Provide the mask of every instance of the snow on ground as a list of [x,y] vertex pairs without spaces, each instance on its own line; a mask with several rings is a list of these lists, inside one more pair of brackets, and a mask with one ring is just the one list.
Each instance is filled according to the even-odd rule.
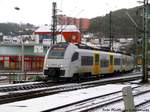
[[[89,98],[98,96],[110,93],[117,91],[121,91],[123,87],[129,86],[131,85],[125,85],[119,84],[121,85],[113,84],[108,84],[110,85],[106,85],[95,87],[84,89],[67,92],[64,92],[52,95],[37,98],[21,101],[0,105],[0,112],[38,112],[46,110],[60,106],[68,104],[82,100],[88,99]],[[137,85],[132,85],[132,87],[135,86]]]
[[7,76],[0,76],[0,80],[4,80],[7,79]]

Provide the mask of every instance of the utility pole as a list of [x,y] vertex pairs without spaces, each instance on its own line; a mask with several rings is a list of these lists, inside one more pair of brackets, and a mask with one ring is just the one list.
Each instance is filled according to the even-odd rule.
[[79,29],[81,34],[80,43],[82,39],[83,34],[82,36],[83,32],[82,23],[82,19],[80,17],[79,22]]
[[55,38],[57,40],[55,36],[56,36],[57,24],[57,19],[56,12],[57,14],[56,7],[56,2],[53,2],[52,16],[52,30],[53,34],[52,32],[53,40],[53,44],[55,44]]
[[[22,54],[21,52],[22,58],[21,60],[22,62],[21,66],[22,76],[25,75],[24,70],[24,42],[22,36],[21,37],[21,48]],[[22,81],[22,77],[20,77],[21,79]]]
[[134,56],[134,66],[136,70],[137,68],[137,47],[138,49],[137,44],[137,28],[135,26],[135,36],[133,40],[134,42],[133,52]]
[[110,50],[113,50],[113,43],[112,30],[112,12],[110,11],[109,26],[109,36],[110,40],[109,45]]
[[137,57],[137,33],[138,25],[137,24],[127,11],[124,13],[127,15],[134,26],[135,28],[135,36],[133,40],[134,42],[133,52],[134,56],[134,65],[136,69],[137,67],[137,63],[136,65]]
[[144,9],[143,14],[144,12],[143,18],[144,16],[143,21],[144,26],[143,24],[144,28],[143,27],[144,31],[143,44],[143,45],[142,49],[143,47],[143,74],[142,81],[143,83],[147,83],[148,81],[148,68],[147,70],[148,66],[148,55],[147,57],[148,53],[147,54],[148,50],[148,34],[147,36],[148,30],[148,0],[144,0]]

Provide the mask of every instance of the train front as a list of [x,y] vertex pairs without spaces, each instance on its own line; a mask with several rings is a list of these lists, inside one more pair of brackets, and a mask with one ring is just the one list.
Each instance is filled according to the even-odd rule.
[[49,79],[54,79],[52,80],[57,79],[70,77],[68,76],[69,74],[70,60],[69,55],[72,53],[69,51],[72,51],[69,46],[69,44],[55,44],[57,45],[53,45],[48,51],[45,57],[44,64],[44,76],[45,76]]

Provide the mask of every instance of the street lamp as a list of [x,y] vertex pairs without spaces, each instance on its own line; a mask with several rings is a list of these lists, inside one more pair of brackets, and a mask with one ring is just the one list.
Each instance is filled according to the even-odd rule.
[[109,38],[110,38],[109,42],[109,46],[110,50],[113,50],[113,42],[112,29],[112,11],[110,11],[109,16],[110,16],[109,19]]
[[[24,73],[24,42],[22,36],[21,37],[21,57],[22,55],[21,64],[21,71],[23,75]],[[22,79],[22,78],[21,77],[21,79]]]
[[20,10],[20,8],[18,7],[14,7],[15,10]]
[[[25,74],[24,73],[24,43],[22,37],[22,35],[21,38],[21,74]],[[19,11],[21,9],[18,7],[14,7],[15,10]],[[23,79],[22,78],[20,74],[19,79],[19,81]],[[22,31],[20,31],[20,34],[21,36],[22,34],[21,35]]]

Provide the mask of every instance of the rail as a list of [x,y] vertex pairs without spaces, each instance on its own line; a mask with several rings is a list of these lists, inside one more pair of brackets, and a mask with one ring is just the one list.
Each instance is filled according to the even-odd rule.
[[[60,111],[73,112],[81,111],[79,112],[98,111],[121,111],[125,112],[125,110],[123,102],[122,91],[117,91],[112,93],[111,93],[94,97],[79,101],[69,104],[65,105],[61,104],[63,105],[58,107],[53,108],[43,111],[44,112],[56,112]],[[133,89],[133,94],[135,101],[136,102],[137,102],[135,106],[137,110],[139,110],[142,108],[138,108],[142,105],[150,102],[150,89],[144,90],[143,91],[141,86],[139,86],[131,88]],[[142,100],[140,101],[136,101],[140,99],[142,98]],[[144,97],[148,98],[146,101]]]
[[[0,101],[1,103],[10,102],[18,101],[24,99],[32,98],[36,96],[36,97],[43,96],[51,94],[53,94],[61,92],[70,91],[80,89],[93,87],[98,86],[109,83],[118,83],[118,80],[122,82],[126,82],[129,78],[125,79],[125,77],[122,77],[122,79],[116,79],[112,78],[108,79],[100,80],[93,81],[80,83],[72,83],[66,84],[62,83],[48,82],[49,83],[41,82],[35,82],[30,83],[16,84],[4,86],[0,86],[0,98],[1,96]],[[131,79],[133,80],[138,79],[140,78],[139,74],[138,76],[130,77],[130,81]],[[57,85],[59,86],[56,86]]]

